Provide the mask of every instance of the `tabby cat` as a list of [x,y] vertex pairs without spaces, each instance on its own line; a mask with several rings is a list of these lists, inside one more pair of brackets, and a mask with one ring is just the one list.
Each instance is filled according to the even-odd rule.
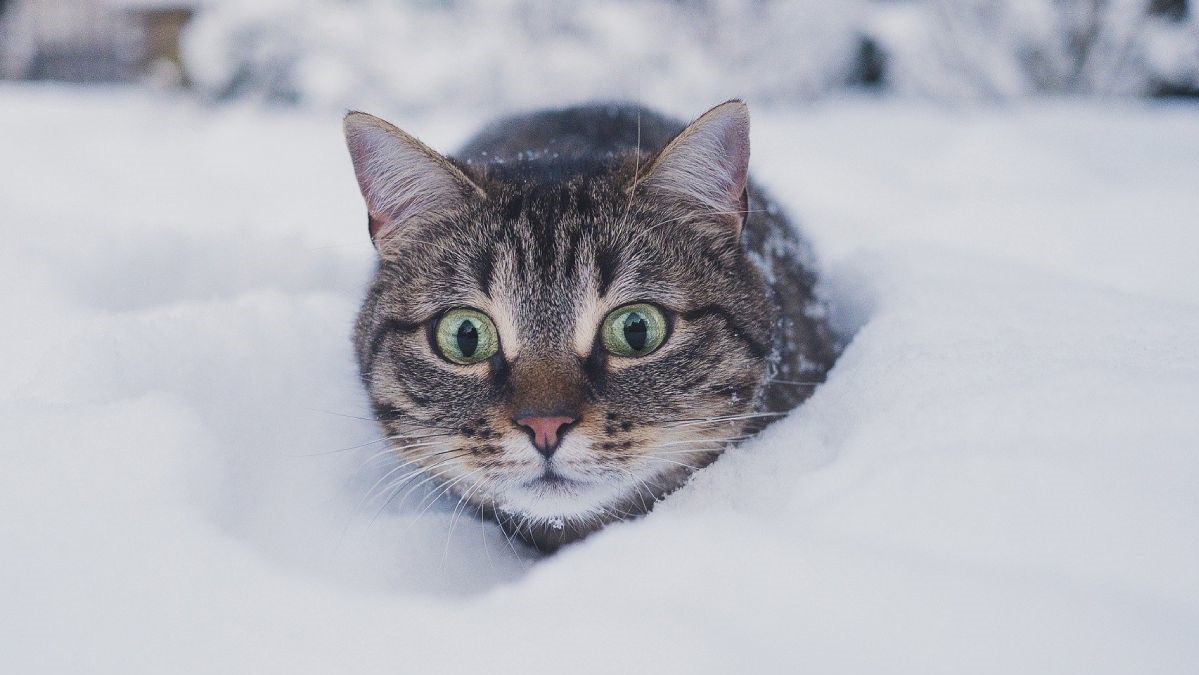
[[351,111],[343,121],[346,139],[369,216],[369,232],[379,256],[377,272],[356,323],[355,342],[361,375],[379,421],[398,455],[452,496],[492,517],[510,534],[548,551],[610,523],[644,513],[697,470],[799,404],[832,366],[837,348],[813,289],[816,279],[805,247],[779,208],[748,180],[749,120],[747,105],[735,100],[718,105],[687,126],[639,106],[593,105],[509,117],[487,126],[454,157],[442,156],[405,132],[371,115]]

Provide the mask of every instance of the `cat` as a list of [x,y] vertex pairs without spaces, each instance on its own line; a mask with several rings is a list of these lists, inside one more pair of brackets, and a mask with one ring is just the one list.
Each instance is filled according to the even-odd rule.
[[378,420],[397,453],[445,491],[497,521],[506,532],[548,552],[613,522],[644,514],[697,470],[799,404],[824,377],[838,355],[808,249],[777,205],[749,180],[749,111],[743,102],[731,99],[686,125],[636,105],[589,105],[509,117],[487,126],[453,157],[442,156],[402,130],[366,113],[350,112],[344,119],[345,138],[368,213],[368,231],[378,254],[378,267],[356,322],[354,341],[362,378]]

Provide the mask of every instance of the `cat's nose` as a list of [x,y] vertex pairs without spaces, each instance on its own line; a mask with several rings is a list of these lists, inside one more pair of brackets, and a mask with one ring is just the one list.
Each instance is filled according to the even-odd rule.
[[537,450],[548,459],[552,456],[559,446],[567,427],[577,421],[578,417],[564,416],[523,416],[515,419],[517,424],[528,428],[531,433],[533,443]]

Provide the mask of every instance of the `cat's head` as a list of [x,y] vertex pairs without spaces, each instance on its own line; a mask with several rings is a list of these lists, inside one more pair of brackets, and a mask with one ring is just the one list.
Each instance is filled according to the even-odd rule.
[[586,531],[593,525],[642,511],[748,431],[761,393],[775,317],[764,282],[739,243],[747,204],[748,110],[733,100],[707,112],[661,148],[618,154],[598,163],[562,161],[559,166],[461,163],[445,158],[390,124],[361,112],[347,115],[344,127],[381,264],[357,324],[357,343],[364,382],[396,450],[459,497],[499,514]]

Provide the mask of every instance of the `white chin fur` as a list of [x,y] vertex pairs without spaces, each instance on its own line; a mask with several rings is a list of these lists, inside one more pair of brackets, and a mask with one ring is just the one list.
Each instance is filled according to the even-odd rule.
[[501,510],[541,520],[561,519],[566,520],[594,517],[619,502],[633,487],[630,483],[609,478],[597,480],[588,474],[585,467],[587,458],[591,451],[592,440],[586,434],[573,434],[567,436],[554,457],[554,471],[570,481],[550,483],[537,480],[545,468],[542,459],[523,436],[506,438],[503,445],[512,455],[526,458],[530,462],[526,476],[512,475],[507,488],[496,496],[496,504]]
[[499,501],[500,508],[505,511],[527,515],[536,518],[550,519],[559,518],[567,519],[593,516],[602,512],[607,507],[617,503],[624,493],[624,486],[618,483],[605,481],[600,483],[586,483],[572,482],[564,484],[545,484],[540,482],[509,488]]

